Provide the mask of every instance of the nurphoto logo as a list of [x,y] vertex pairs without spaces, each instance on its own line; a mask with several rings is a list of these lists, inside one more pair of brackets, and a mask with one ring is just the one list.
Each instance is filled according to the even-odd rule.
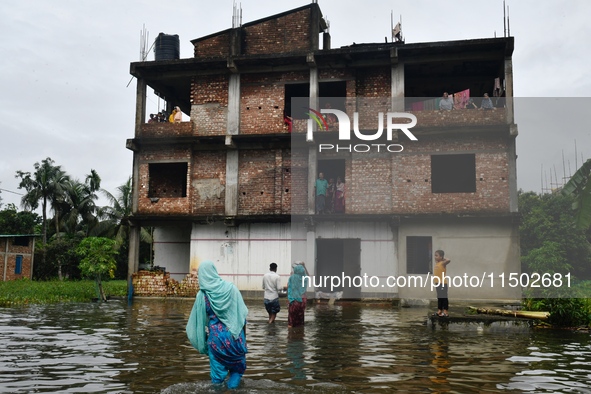
[[[385,129],[387,141],[392,141],[394,130],[400,130],[412,141],[418,141],[416,137],[409,129],[413,127],[417,124],[417,119],[414,114],[401,112],[386,112],[385,117],[383,112],[378,112],[378,127],[376,131],[371,134],[365,134],[360,131],[359,126],[359,113],[354,111],[353,118],[353,127],[351,128],[351,121],[348,115],[343,111],[332,108],[326,108],[319,111],[310,108],[306,108],[310,111],[306,113],[310,118],[307,129],[307,141],[313,141],[314,122],[318,125],[318,129],[324,131],[328,131],[329,127],[325,114],[331,114],[335,116],[338,123],[338,140],[343,141],[350,142],[353,137],[358,140],[363,141],[376,141],[382,138],[384,131],[384,117],[386,125]],[[344,151],[363,153],[373,151],[386,151],[394,153],[401,152],[404,148],[401,144],[367,143],[345,145],[320,143],[319,146],[319,152],[328,151],[332,150],[337,152]],[[411,120],[410,122],[398,123],[403,119]],[[353,135],[352,137],[351,130],[353,130]]]

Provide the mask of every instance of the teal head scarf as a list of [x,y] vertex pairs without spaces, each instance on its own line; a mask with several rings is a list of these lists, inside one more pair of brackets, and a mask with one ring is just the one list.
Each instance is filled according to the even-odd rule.
[[288,298],[289,302],[295,301],[302,302],[302,298],[305,294],[306,290],[306,286],[303,282],[303,279],[306,274],[305,268],[299,264],[294,267],[293,272],[288,281]]
[[201,353],[208,354],[205,329],[208,322],[208,318],[206,312],[204,295],[207,295],[212,309],[221,322],[226,326],[234,338],[238,338],[244,326],[248,310],[239,291],[234,284],[224,280],[218,275],[217,270],[212,261],[203,261],[200,265],[198,271],[198,278],[200,289],[197,295],[186,329],[187,335],[192,345]]

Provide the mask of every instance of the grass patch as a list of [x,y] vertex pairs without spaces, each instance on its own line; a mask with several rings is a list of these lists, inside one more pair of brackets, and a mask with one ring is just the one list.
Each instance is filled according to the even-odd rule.
[[[97,297],[96,283],[90,280],[66,281],[53,280],[51,281],[33,281],[26,279],[12,281],[0,282],[0,306],[10,306],[34,304],[43,304],[67,302],[89,302]],[[127,281],[123,280],[113,280],[109,281],[102,281],[106,296],[117,297],[125,297],[127,294]]]

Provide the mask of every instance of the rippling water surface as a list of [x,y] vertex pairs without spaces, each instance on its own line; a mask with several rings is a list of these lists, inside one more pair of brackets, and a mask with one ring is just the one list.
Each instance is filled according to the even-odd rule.
[[[277,322],[269,327],[262,302],[249,302],[247,372],[237,393],[358,393],[405,392],[470,393],[474,392],[591,393],[591,339],[589,334],[550,330],[536,330],[509,324],[450,324],[446,327],[424,325],[428,310],[421,308],[401,309],[385,305],[353,304],[330,306],[323,304],[310,306],[306,313],[306,327],[300,330],[287,330],[285,308],[281,311]],[[130,305],[125,301],[114,301],[104,304],[65,304],[16,308],[0,308],[0,393],[219,393],[227,390],[210,384],[208,360],[191,347],[186,338],[184,329],[192,304],[191,300],[136,299]]]

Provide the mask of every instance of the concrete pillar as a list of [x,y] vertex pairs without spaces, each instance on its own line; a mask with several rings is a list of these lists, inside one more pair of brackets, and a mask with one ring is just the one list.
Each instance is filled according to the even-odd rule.
[[[308,214],[315,214],[315,192],[314,188],[317,175],[317,148],[316,144],[309,145],[308,160]],[[319,92],[318,69],[315,67],[310,67],[310,83],[309,104],[311,108],[318,109],[319,107]],[[313,130],[316,130],[316,126],[312,119],[308,119],[308,127],[312,127]],[[309,59],[308,61],[311,65],[314,62]]]
[[308,157],[308,214],[315,214],[315,183],[318,175],[317,172],[317,144],[313,144],[309,146]]
[[306,251],[306,259],[305,261],[308,272],[311,276],[314,276],[316,272],[316,237],[314,229],[307,229],[306,236],[306,242],[307,246]]
[[319,6],[314,3],[310,9],[310,50],[314,51],[319,49],[319,36],[321,32],[320,28],[321,12]]
[[225,216],[236,216],[238,212],[238,178],[239,156],[239,150],[231,149],[227,150],[226,167],[226,176],[225,199]]
[[136,97],[136,106],[135,129],[135,137],[138,138],[141,132],[141,126],[145,123],[146,115],[146,105],[147,87],[145,81],[141,78],[137,78]]
[[514,123],[514,104],[513,102],[514,98],[513,83],[512,62],[512,58],[506,58],[504,66],[505,74],[505,86],[507,123],[512,124]]
[[391,69],[391,90],[392,110],[398,112],[403,112],[405,109],[405,105],[404,100],[405,96],[404,75],[404,63],[397,62],[392,64]]
[[232,73],[229,78],[228,99],[227,125],[226,136],[226,144],[229,148],[226,153],[226,176],[225,199],[225,216],[236,216],[238,213],[238,179],[239,157],[239,151],[232,148],[233,144],[230,136],[239,134],[240,122],[240,74],[236,73]]
[[133,224],[130,226],[129,237],[128,264],[128,280],[130,280],[133,273],[138,272],[139,262],[139,255],[140,233],[140,228],[137,224]]
[[[141,126],[145,123],[146,113],[146,103],[147,87],[145,81],[141,78],[137,78],[136,106],[135,133],[135,138],[141,138]],[[140,227],[134,222],[130,227],[128,258],[128,279],[130,279],[132,274],[138,271],[139,264],[139,249],[140,235],[139,237]],[[139,158],[136,151],[133,151],[133,157],[132,180],[132,197],[131,206],[132,214],[137,213],[138,209],[139,193]]]
[[[518,200],[517,179],[517,175],[516,162],[517,158],[516,149],[516,138],[510,138],[508,150],[508,176],[509,194],[510,212],[518,212]],[[516,125],[512,125],[509,127],[516,129]]]
[[227,121],[227,128],[226,133],[230,135],[239,135],[240,119],[240,74],[236,74],[232,73],[234,74],[230,74],[229,81],[228,98]]
[[517,135],[517,125],[514,124],[514,99],[513,82],[512,61],[511,57],[506,57],[504,66],[505,74],[505,86],[506,110],[507,122],[510,128],[510,134],[513,138],[510,142],[508,154],[509,172],[509,181],[510,212],[518,212],[518,206],[517,180],[516,161],[517,158],[515,138]]

